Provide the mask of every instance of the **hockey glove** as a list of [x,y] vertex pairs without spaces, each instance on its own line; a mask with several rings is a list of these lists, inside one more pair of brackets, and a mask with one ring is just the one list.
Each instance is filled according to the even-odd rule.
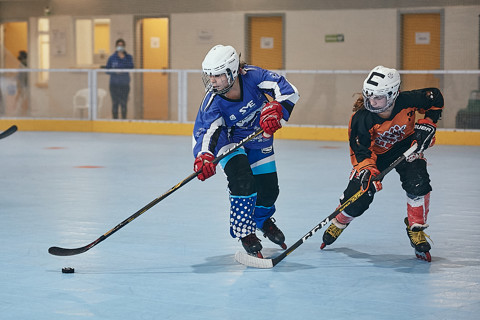
[[260,125],[264,132],[264,137],[269,137],[274,134],[277,130],[281,128],[282,126],[280,122],[283,116],[283,111],[281,104],[276,101],[268,102],[264,107],[261,112],[260,119]]
[[360,180],[361,188],[362,191],[365,192],[372,186],[374,187],[376,191],[380,191],[383,187],[381,181],[374,180],[374,178],[380,174],[380,172],[375,166],[371,166],[364,169],[359,172],[358,179]]
[[424,152],[427,148],[433,146],[435,142],[436,123],[435,125],[430,119],[427,118],[423,119],[419,119],[414,128],[414,132],[412,146],[415,142],[418,145],[415,153],[420,154]]
[[197,177],[199,180],[203,181],[214,175],[216,172],[216,164],[212,163],[212,161],[216,158],[210,153],[204,153],[196,157],[194,164],[194,171],[199,173]]

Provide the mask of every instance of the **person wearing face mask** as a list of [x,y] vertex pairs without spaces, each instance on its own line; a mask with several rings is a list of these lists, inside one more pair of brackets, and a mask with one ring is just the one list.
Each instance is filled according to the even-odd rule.
[[[109,89],[112,101],[112,115],[114,119],[118,119],[118,110],[120,105],[122,119],[126,119],[127,115],[127,102],[130,89],[130,76],[128,72],[115,72],[111,71],[106,73],[110,75]],[[122,39],[118,39],[115,44],[116,50],[108,59],[106,67],[108,69],[133,69],[134,67],[132,55],[128,54],[125,49],[125,41]]]

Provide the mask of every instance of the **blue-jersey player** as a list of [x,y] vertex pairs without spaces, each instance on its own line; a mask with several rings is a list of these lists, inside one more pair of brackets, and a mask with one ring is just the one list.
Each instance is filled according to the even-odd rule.
[[[240,62],[239,56],[234,48],[230,46],[217,45],[208,52],[202,64],[204,84],[207,92],[198,111],[193,133],[194,170],[201,173],[197,177],[203,181],[216,173],[216,167],[212,162],[215,158],[252,133],[262,128],[264,132],[228,156],[222,159],[219,163],[227,177],[230,202],[230,233],[233,238],[239,238],[247,253],[262,258],[261,250],[262,246],[256,235],[256,229],[261,230],[268,239],[286,249],[285,237],[282,231],[275,225],[275,221],[272,217],[275,211],[275,202],[279,193],[278,179],[276,169],[273,144],[273,134],[282,127],[282,122],[287,121],[299,96],[297,89],[283,77],[274,72]],[[272,98],[270,103],[268,97]]]

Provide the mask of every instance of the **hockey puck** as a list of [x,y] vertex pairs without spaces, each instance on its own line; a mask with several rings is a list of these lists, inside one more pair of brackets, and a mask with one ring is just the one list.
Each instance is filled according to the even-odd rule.
[[62,273],[74,273],[74,268],[70,267],[66,267],[62,268]]

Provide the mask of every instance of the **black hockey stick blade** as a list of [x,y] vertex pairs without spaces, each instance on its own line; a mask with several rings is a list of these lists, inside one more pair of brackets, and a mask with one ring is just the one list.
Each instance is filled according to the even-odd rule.
[[18,128],[17,127],[16,125],[13,125],[6,130],[1,133],[0,134],[0,139],[6,138],[7,137],[16,132]]
[[70,249],[58,247],[55,246],[48,249],[48,252],[53,255],[60,256],[68,256],[80,254],[87,251],[96,244],[96,243],[93,243],[86,246],[78,248]]
[[[123,221],[107,232],[91,243],[82,247],[76,248],[63,248],[54,246],[49,248],[48,252],[53,255],[60,256],[68,256],[80,254],[85,252],[92,248],[101,242],[148,210],[157,204],[171,194],[198,176],[200,172],[194,172],[171,188],[162,195],[155,199],[145,206]],[[261,129],[248,136],[214,159],[212,163],[217,163],[225,157],[229,155],[237,149],[253,139],[263,133]]]
[[[260,258],[253,256],[239,250],[235,255],[235,260],[242,264],[250,267],[266,269],[272,268],[284,259],[309,238],[313,236],[315,233],[326,225],[342,211],[348,206],[362,196],[365,191],[360,190],[335,210],[334,212],[324,219],[300,239],[286,250],[276,257],[270,259]],[[414,144],[405,152],[377,176],[374,180],[380,180],[401,162],[415,151],[418,144]]]

